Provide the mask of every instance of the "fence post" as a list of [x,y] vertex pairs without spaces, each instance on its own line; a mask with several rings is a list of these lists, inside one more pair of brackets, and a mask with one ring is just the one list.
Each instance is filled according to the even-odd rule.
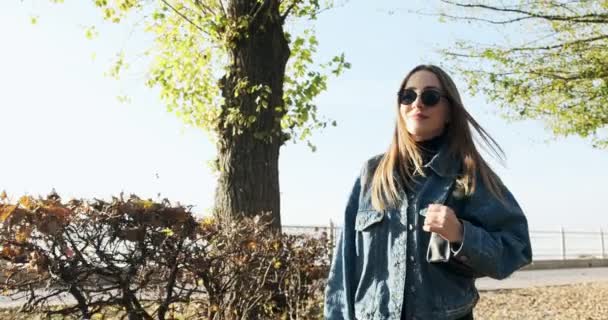
[[566,245],[565,232],[563,227],[560,227],[561,231],[561,237],[562,247],[561,245],[562,253],[562,259],[565,260],[566,260]]
[[605,259],[606,257],[605,247],[604,236],[603,230],[604,229],[600,228],[601,245],[602,251],[602,259]]
[[330,230],[330,242],[332,245],[333,246],[335,239],[335,233],[333,221],[331,218],[329,222]]
[[334,226],[333,221],[331,218],[329,222],[330,230],[330,240],[329,238],[330,244],[330,250],[329,254],[330,264],[333,260],[333,254],[335,246],[335,230]]

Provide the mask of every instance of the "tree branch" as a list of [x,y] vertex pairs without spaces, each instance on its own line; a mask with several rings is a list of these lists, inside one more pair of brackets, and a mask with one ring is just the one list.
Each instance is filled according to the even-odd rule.
[[260,26],[264,24],[269,14],[268,9],[270,6],[272,0],[264,0],[263,3],[256,2],[256,5],[252,6],[251,10],[249,14],[251,18],[250,29],[252,31],[256,30]]
[[165,0],[160,0],[177,14],[185,20],[195,27],[200,31],[204,33],[206,33],[205,30],[186,16]]
[[200,9],[208,14],[213,15],[215,15],[216,14],[212,8],[207,5],[204,1],[198,0],[194,0],[194,4]]
[[285,11],[281,16],[280,18],[282,23],[284,22],[296,5],[297,5],[298,1],[296,0],[294,0],[292,3]]
[[442,13],[440,14],[429,14],[419,13],[420,15],[424,15],[437,16],[455,20],[462,20],[475,21],[498,25],[508,24],[531,19],[536,17],[528,16],[522,17],[505,20],[495,20],[480,18],[469,16],[455,16]]
[[[507,49],[496,49],[502,51],[502,53],[509,54],[518,52],[541,51],[546,51],[558,49],[563,49],[570,46],[581,44],[585,44],[594,42],[606,39],[608,39],[608,35],[604,35],[597,36],[584,39],[580,39],[572,41],[569,41],[553,45],[532,47],[519,47]],[[455,57],[472,58],[483,58],[482,54],[465,54],[456,52],[444,51],[444,54]]]
[[508,53],[519,51],[534,51],[549,50],[563,48],[573,45],[585,43],[589,43],[608,38],[608,35],[601,35],[599,36],[593,37],[585,39],[581,39],[572,41],[565,42],[558,44],[549,46],[539,47],[527,47],[513,48],[504,52]]
[[[518,14],[526,16],[521,18],[533,18],[542,19],[550,21],[560,21],[582,23],[608,23],[608,14],[603,13],[599,14],[593,13],[591,14],[575,15],[570,16],[566,15],[549,15],[521,9],[503,7],[499,7],[481,4],[464,3],[447,0],[441,0],[441,2],[458,7],[472,9],[481,9],[498,12]],[[503,21],[491,20],[491,23],[501,24],[508,23],[507,20]],[[513,22],[523,20],[520,18],[516,18]],[[470,19],[470,17],[462,17],[462,19]],[[460,17],[454,17],[457,19]]]

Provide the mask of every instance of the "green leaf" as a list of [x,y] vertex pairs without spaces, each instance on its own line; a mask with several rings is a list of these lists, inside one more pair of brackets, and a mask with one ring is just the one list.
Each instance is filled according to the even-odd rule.
[[173,230],[169,228],[164,228],[166,229],[161,230],[161,234],[162,233],[168,237],[170,237],[174,235],[174,231]]
[[98,32],[96,31],[96,27],[94,26],[90,26],[86,28],[85,29],[85,37],[90,40],[98,36]]

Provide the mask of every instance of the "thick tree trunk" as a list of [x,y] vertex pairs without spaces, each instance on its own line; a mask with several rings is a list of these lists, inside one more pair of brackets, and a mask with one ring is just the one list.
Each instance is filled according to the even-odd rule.
[[[280,231],[280,196],[278,166],[279,150],[285,140],[280,125],[280,120],[285,111],[274,109],[283,106],[283,88],[285,68],[290,52],[282,27],[283,21],[280,19],[277,0],[267,0],[262,4],[249,0],[234,0],[228,8],[231,18],[248,16],[253,18],[248,36],[239,38],[231,52],[231,64],[228,72],[221,81],[222,92],[225,99],[225,105],[220,122],[218,148],[218,157],[220,173],[215,200],[215,212],[225,217],[253,216],[262,213],[268,213],[274,228]],[[267,100],[268,107],[260,111],[254,95],[240,94],[236,98],[233,93],[239,79],[247,79],[249,85],[265,85],[270,87],[271,93]],[[226,121],[227,109],[236,106],[245,117],[256,115],[256,122],[237,136],[233,134],[234,125]],[[259,134],[269,134],[271,138],[260,139]],[[258,12],[253,17],[252,12]]]

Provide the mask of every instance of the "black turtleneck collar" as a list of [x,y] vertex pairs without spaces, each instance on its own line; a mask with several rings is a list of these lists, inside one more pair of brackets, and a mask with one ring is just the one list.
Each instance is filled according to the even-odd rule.
[[440,135],[427,140],[415,142],[421,152],[423,159],[423,163],[426,164],[437,154],[439,150],[446,140],[446,130]]

